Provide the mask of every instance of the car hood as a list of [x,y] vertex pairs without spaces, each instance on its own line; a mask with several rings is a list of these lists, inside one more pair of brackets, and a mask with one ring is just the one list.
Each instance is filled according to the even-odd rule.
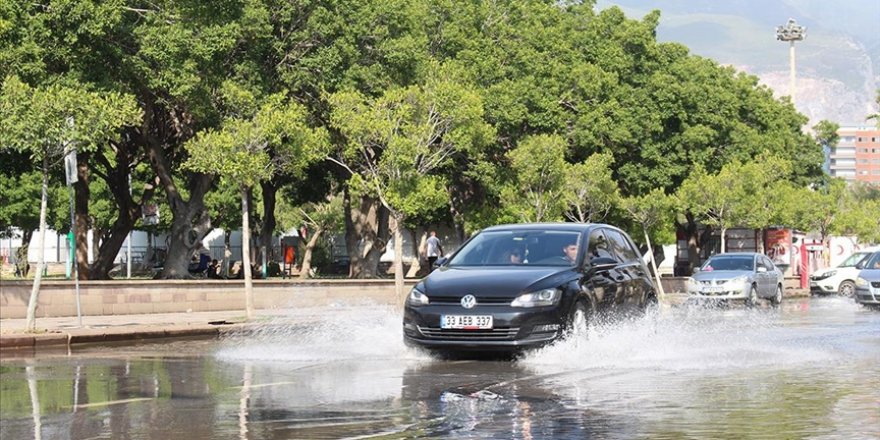
[[698,281],[721,280],[729,280],[741,276],[753,277],[755,272],[747,271],[723,270],[715,270],[711,271],[698,272],[691,277]]
[[872,282],[876,281],[880,281],[880,269],[864,269],[859,273],[859,277]]
[[473,294],[481,297],[512,298],[522,293],[544,288],[560,286],[579,276],[577,272],[571,268],[553,267],[527,267],[518,266],[497,268],[479,267],[440,267],[423,280],[425,294],[429,297],[461,297],[467,294]]

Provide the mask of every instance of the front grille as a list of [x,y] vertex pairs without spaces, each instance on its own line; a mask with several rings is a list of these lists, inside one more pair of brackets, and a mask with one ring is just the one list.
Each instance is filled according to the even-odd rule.
[[[490,297],[476,297],[477,305],[508,305],[516,298],[512,297],[508,298]],[[461,305],[461,297],[439,296],[429,296],[429,303],[437,305]]]
[[723,284],[727,282],[727,280],[715,279],[717,280],[700,280],[699,283],[704,286],[722,285]]
[[428,338],[433,339],[459,340],[464,341],[505,341],[515,339],[520,329],[511,327],[479,330],[449,329],[444,329],[433,327],[423,327],[419,326],[419,331]]

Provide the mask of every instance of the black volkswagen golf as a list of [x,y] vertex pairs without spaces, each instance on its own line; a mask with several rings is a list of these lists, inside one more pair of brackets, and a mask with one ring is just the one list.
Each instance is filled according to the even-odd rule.
[[544,223],[494,226],[477,233],[447,259],[440,260],[440,266],[413,288],[406,299],[403,324],[404,340],[408,345],[446,351],[496,350],[512,351],[543,346],[576,331],[585,329],[589,320],[610,313],[640,311],[656,300],[656,290],[648,270],[631,238],[618,228],[602,224]]

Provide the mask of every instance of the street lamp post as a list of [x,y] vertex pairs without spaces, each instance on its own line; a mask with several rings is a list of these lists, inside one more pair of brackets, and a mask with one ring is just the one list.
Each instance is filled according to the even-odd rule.
[[790,57],[790,76],[789,93],[793,104],[795,101],[795,92],[796,88],[795,75],[795,41],[800,41],[806,38],[806,27],[797,24],[794,19],[789,19],[786,25],[781,25],[776,27],[776,36],[777,40],[790,42],[789,59]]

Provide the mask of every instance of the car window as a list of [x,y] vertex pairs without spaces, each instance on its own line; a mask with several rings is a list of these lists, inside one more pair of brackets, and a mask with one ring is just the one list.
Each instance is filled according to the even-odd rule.
[[838,267],[854,267],[862,260],[867,257],[871,255],[870,253],[866,252],[856,252],[844,260]]
[[757,258],[757,267],[760,268],[764,268],[768,270],[770,270],[770,268],[762,258]]
[[589,236],[588,245],[588,254],[590,258],[596,258],[600,257],[609,258],[616,258],[611,254],[610,246],[603,229],[599,228],[593,230]]
[[478,266],[511,266],[523,264],[560,266],[571,265],[569,261],[564,258],[563,249],[568,243],[579,243],[580,233],[567,231],[523,230],[513,231],[494,231],[482,232],[466,243],[449,261],[448,266],[453,267]]
[[753,271],[754,269],[754,258],[746,256],[724,256],[720,257],[712,257],[704,264],[701,270],[705,271],[722,270]]
[[875,270],[880,269],[880,252],[875,252],[870,258],[865,266],[865,269],[871,269]]
[[618,256],[618,260],[624,262],[631,262],[639,259],[639,255],[632,247],[629,242],[620,231],[608,230],[607,229],[606,234],[612,246],[614,253]]
[[761,258],[766,268],[770,271],[771,271],[775,270],[775,266],[773,262],[766,257],[764,256],[759,257]]

